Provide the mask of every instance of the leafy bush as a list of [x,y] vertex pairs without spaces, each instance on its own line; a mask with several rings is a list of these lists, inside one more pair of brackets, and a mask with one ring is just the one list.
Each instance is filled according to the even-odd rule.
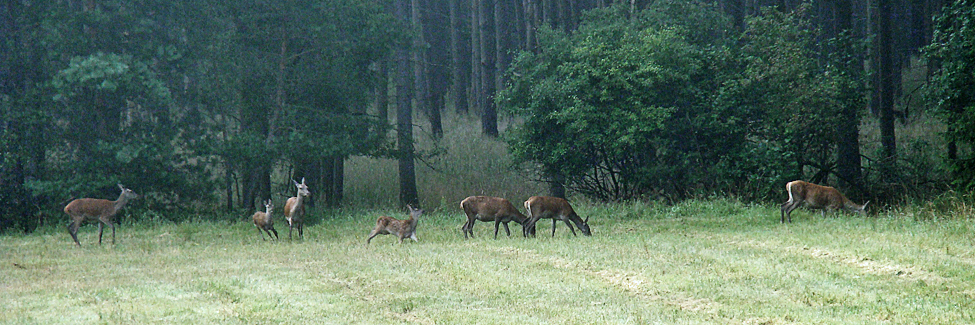
[[658,193],[673,199],[724,192],[750,199],[766,198],[781,191],[780,184],[803,177],[808,166],[821,180],[834,170],[838,131],[844,122],[840,111],[848,107],[862,108],[863,98],[860,75],[841,69],[851,58],[839,55],[827,58],[814,43],[818,36],[801,9],[790,14],[771,9],[747,20],[747,30],[739,39],[718,31],[729,29],[726,21],[714,7],[698,3],[661,1],[641,13],[631,13],[622,5],[592,12],[576,32],[569,34],[544,29],[540,34],[541,45],[538,53],[522,53],[513,64],[512,82],[500,97],[501,106],[525,116],[525,123],[509,140],[517,160],[534,163],[552,180],[564,180],[566,187],[599,200],[625,200]]
[[933,41],[925,50],[927,57],[932,61],[939,64],[941,68],[934,73],[927,91],[929,99],[938,107],[948,130],[944,134],[949,143],[949,159],[954,168],[955,184],[958,189],[967,190],[975,189],[975,157],[971,149],[975,147],[975,73],[975,32],[975,4],[971,1],[954,1],[944,9],[941,15],[937,17]]

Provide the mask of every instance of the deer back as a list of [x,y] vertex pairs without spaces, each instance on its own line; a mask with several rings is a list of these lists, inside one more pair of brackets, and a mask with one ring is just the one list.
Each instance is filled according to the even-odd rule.
[[465,212],[469,218],[473,218],[483,221],[493,221],[500,220],[504,222],[514,221],[522,225],[528,218],[515,208],[509,200],[503,198],[482,196],[471,196],[461,202],[461,207]]
[[568,220],[574,223],[582,231],[584,235],[591,236],[591,230],[588,224],[588,217],[584,220],[576,213],[566,199],[554,197],[533,196],[524,203],[530,217],[535,220],[547,218],[562,220]]

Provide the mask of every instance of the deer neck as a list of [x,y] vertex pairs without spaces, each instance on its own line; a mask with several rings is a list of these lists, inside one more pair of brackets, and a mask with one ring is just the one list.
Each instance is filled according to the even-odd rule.
[[127,197],[124,192],[115,202],[114,200],[113,207],[116,212],[117,211],[121,209],[129,200],[129,197]]

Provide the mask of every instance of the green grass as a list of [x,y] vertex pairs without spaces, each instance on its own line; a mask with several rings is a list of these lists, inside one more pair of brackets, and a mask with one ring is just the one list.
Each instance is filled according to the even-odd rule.
[[367,247],[365,238],[379,214],[406,216],[400,211],[311,211],[322,221],[306,228],[304,241],[288,242],[286,228],[279,219],[276,225],[284,240],[264,243],[249,222],[205,222],[169,223],[161,221],[122,225],[117,244],[98,246],[95,226],[87,225],[78,233],[84,247],[78,249],[63,227],[43,228],[34,234],[0,236],[0,323],[199,323],[546,324],[954,324],[975,323],[975,230],[969,218],[922,220],[897,212],[864,219],[853,215],[822,216],[797,209],[793,224],[778,224],[778,207],[748,205],[726,200],[691,201],[673,206],[641,204],[596,205],[577,202],[579,213],[590,216],[594,237],[573,237],[562,223],[552,239],[548,222],[540,222],[537,239],[520,238],[520,226],[512,223],[513,236],[492,240],[493,225],[479,222],[474,229],[477,239],[464,240],[459,227],[465,220],[460,211],[443,209],[420,218],[417,243],[398,244],[393,236],[379,236]]
[[[425,130],[427,126],[425,119],[417,118],[420,127],[416,133],[417,147],[423,158],[415,163],[417,189],[421,205],[425,210],[443,209],[452,210],[457,209],[461,200],[470,195],[484,195],[505,197],[518,205],[537,193],[547,193],[547,185],[537,181],[538,177],[532,172],[514,164],[504,141],[481,136],[480,122],[476,116],[460,116],[454,113],[444,114],[444,137],[435,141]],[[346,163],[345,205],[363,208],[382,208],[399,206],[399,186],[397,161],[393,159],[380,159],[365,157],[351,157]],[[513,123],[512,118],[502,116],[499,128],[503,131]]]

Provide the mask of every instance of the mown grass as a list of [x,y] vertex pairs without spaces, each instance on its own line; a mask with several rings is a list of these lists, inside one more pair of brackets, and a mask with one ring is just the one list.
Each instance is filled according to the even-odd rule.
[[866,324],[894,323],[954,324],[975,323],[975,233],[970,218],[946,218],[939,221],[920,220],[897,211],[866,218],[850,215],[821,216],[800,209],[794,215],[794,224],[779,224],[776,206],[753,206],[730,200],[687,201],[673,206],[638,203],[605,205],[576,202],[581,214],[591,216],[593,237],[573,237],[561,223],[554,238],[550,236],[550,222],[539,223],[538,238],[520,238],[520,227],[512,223],[514,236],[492,239],[493,225],[479,222],[474,229],[477,238],[465,241],[459,228],[465,219],[460,211],[444,209],[421,217],[417,243],[400,244],[391,236],[379,236],[367,247],[365,238],[379,214],[405,217],[405,212],[376,210],[312,211],[321,222],[306,228],[304,241],[287,241],[287,228],[278,220],[281,242],[263,242],[249,222],[146,222],[120,226],[118,244],[98,246],[94,225],[84,226],[79,235],[84,247],[76,248],[64,227],[44,228],[31,235],[7,235],[0,238],[0,323],[198,323],[547,324]]

